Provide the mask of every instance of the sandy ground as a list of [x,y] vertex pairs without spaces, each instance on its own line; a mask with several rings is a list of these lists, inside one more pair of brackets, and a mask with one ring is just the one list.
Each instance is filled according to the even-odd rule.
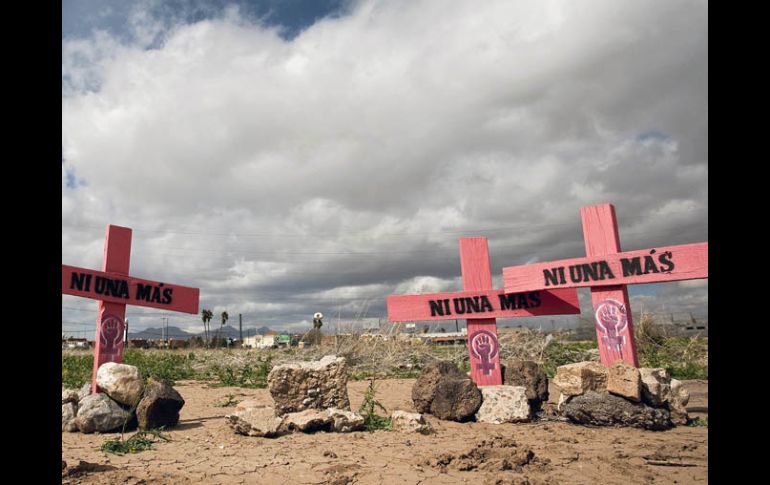
[[[172,440],[156,444],[153,450],[122,456],[103,453],[98,447],[116,434],[62,433],[62,458],[69,465],[62,475],[62,483],[129,484],[156,483],[173,484],[377,484],[381,483],[430,484],[476,483],[481,484],[604,484],[669,483],[682,484],[707,482],[708,432],[707,427],[678,427],[667,431],[657,432],[626,428],[593,428],[556,421],[517,424],[453,423],[426,416],[436,432],[428,436],[382,431],[375,432],[295,434],[272,439],[236,435],[222,418],[235,408],[215,406],[230,394],[239,400],[252,399],[272,404],[268,390],[215,387],[200,382],[180,381],[175,386],[185,399],[178,426],[166,433]],[[377,398],[388,410],[399,409],[414,411],[410,396],[413,379],[377,380]],[[708,381],[683,381],[691,396],[688,407],[691,417],[708,415]],[[368,381],[349,382],[351,409],[358,410]],[[72,470],[81,460],[90,463],[85,472]]]

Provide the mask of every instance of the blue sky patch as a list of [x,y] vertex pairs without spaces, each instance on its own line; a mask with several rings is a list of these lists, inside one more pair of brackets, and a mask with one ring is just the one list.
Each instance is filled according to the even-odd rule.
[[264,23],[270,26],[279,26],[282,38],[290,40],[323,17],[342,15],[350,4],[350,0],[211,0],[204,1],[176,0],[137,2],[114,0],[62,0],[62,39],[85,38],[100,30],[106,31],[122,41],[129,42],[135,40],[130,20],[133,13],[143,10],[152,18],[167,27],[180,23],[189,24],[220,16],[229,6],[237,6],[242,17],[247,21]]

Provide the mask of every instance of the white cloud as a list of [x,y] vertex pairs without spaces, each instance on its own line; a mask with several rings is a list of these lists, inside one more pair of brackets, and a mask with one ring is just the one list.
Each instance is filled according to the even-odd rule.
[[[291,41],[280,38],[277,29],[248,23],[234,10],[195,24],[181,24],[134,14],[137,44],[122,44],[102,31],[89,39],[63,42],[62,146],[64,154],[62,201],[62,257],[64,263],[100,268],[105,223],[135,227],[131,269],[139,275],[201,287],[203,304],[258,316],[263,321],[300,325],[347,287],[350,312],[371,297],[370,312],[383,315],[385,294],[456,289],[460,271],[456,238],[465,235],[488,235],[494,267],[584,255],[578,210],[585,205],[609,201],[616,205],[624,249],[707,240],[707,3],[701,1],[613,2],[449,2],[437,1],[356,2],[350,14],[317,22]],[[71,188],[63,184],[68,172],[86,184]],[[156,38],[164,43],[145,49]],[[662,137],[640,137],[654,131]]]

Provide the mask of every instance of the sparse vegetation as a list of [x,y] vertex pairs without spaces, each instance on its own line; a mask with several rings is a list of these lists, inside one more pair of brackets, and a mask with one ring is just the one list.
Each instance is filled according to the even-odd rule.
[[162,441],[170,442],[170,439],[162,434],[163,428],[158,429],[142,430],[137,432],[129,438],[125,440],[123,434],[118,438],[105,441],[101,446],[101,450],[105,452],[121,455],[128,453],[136,453],[153,448],[153,444]]
[[386,409],[376,398],[375,379],[370,379],[370,383],[364,396],[359,412],[364,418],[365,427],[368,431],[372,432],[376,430],[392,430],[392,423],[390,418],[378,415],[376,412],[377,408],[381,409],[383,412],[387,413]]
[[556,375],[556,370],[559,366],[584,361],[599,361],[599,353],[595,342],[563,342],[553,341],[546,348],[541,363],[547,375],[552,378]]
[[234,394],[228,394],[225,398],[215,403],[216,408],[217,407],[229,407],[237,405],[240,401],[239,399],[236,399]]
[[697,417],[688,421],[687,426],[696,427],[701,426],[708,427],[708,417],[704,418]]
[[[215,385],[251,388],[265,388],[272,365],[292,361],[318,360],[325,355],[335,354],[346,358],[350,380],[397,378],[416,378],[425,364],[437,360],[447,360],[456,364],[461,371],[466,372],[470,370],[467,346],[463,344],[439,346],[424,344],[409,338],[372,338],[339,337],[333,345],[256,350],[242,349],[198,349],[172,350],[150,349],[127,349],[124,355],[124,362],[138,367],[144,376],[175,381],[185,379],[211,381]],[[668,337],[652,323],[642,318],[637,329],[637,350],[640,366],[666,368],[675,379],[708,379],[708,339],[704,337]],[[499,333],[501,360],[520,359],[534,360],[542,365],[549,376],[553,377],[558,366],[588,360],[599,361],[599,351],[595,341],[565,341],[544,332],[522,328],[515,331],[503,331]],[[65,387],[77,388],[90,381],[93,363],[92,351],[67,350],[62,352],[62,382]]]
[[263,388],[267,386],[267,376],[272,368],[269,356],[265,361],[259,362],[255,368],[251,363],[247,363],[240,368],[233,366],[222,366],[214,363],[212,371],[218,379],[221,386],[228,386],[248,388]]
[[672,377],[678,379],[708,379],[708,338],[695,337],[667,336],[662,325],[656,325],[651,315],[644,313],[635,329],[635,338],[637,345],[637,352],[640,366],[647,367],[659,367],[666,368]]
[[80,354],[62,353],[62,385],[67,388],[74,389],[82,387],[86,383],[91,381],[93,369],[93,353],[82,355],[82,350]]

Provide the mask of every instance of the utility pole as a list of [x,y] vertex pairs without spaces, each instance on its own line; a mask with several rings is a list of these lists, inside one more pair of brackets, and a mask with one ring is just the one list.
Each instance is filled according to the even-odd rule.
[[239,338],[241,342],[243,341],[242,324],[242,314],[239,314]]

